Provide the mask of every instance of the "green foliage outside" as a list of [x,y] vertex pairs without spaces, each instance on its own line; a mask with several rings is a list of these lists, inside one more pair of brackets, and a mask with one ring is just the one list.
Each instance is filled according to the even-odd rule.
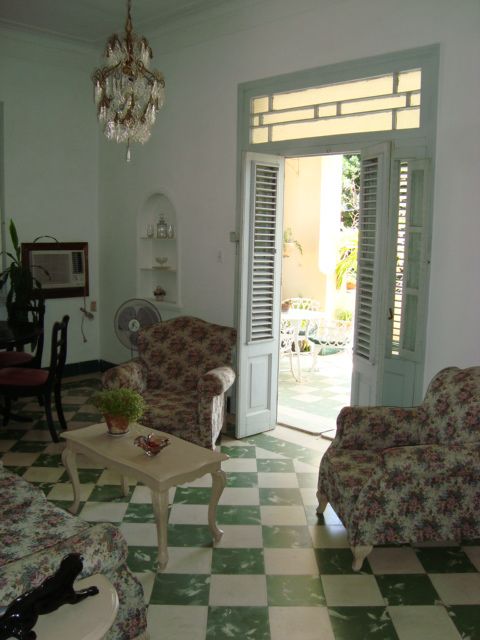
[[143,415],[145,406],[142,396],[135,391],[129,388],[117,388],[119,389],[106,390],[98,392],[93,399],[93,405],[99,409],[103,415],[120,416],[127,418],[130,422],[137,421]]
[[344,281],[349,278],[354,280],[356,276],[358,252],[358,227],[359,207],[360,185],[360,156],[355,154],[343,156],[342,167],[342,191],[341,202],[342,206],[341,215],[342,227],[341,231],[342,235],[342,241],[339,250],[339,260],[336,266],[336,286],[338,290],[341,287]]
[[337,308],[335,311],[334,316],[336,320],[345,321],[351,321],[353,318],[353,313],[350,309]]
[[358,233],[357,229],[351,228],[342,230],[342,242],[339,249],[339,260],[336,265],[335,271],[336,277],[336,286],[338,290],[341,287],[344,281],[349,278],[356,279],[358,248]]
[[342,195],[341,197],[342,209],[341,213],[342,225],[347,228],[357,228],[358,224],[360,184],[360,156],[355,154],[343,156],[342,165]]

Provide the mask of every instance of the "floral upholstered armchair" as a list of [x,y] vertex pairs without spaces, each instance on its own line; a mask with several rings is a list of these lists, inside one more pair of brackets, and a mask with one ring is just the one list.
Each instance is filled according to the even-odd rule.
[[452,367],[441,370],[431,381],[422,405],[410,409],[379,407],[343,407],[337,419],[337,435],[320,463],[317,497],[320,502],[316,513],[321,514],[329,502],[345,526],[354,557],[353,570],[359,570],[373,545],[435,541],[458,541],[480,537],[480,366],[463,369]]
[[166,432],[207,448],[213,448],[223,426],[225,417],[225,393],[235,381],[235,374],[231,366],[232,354],[236,339],[236,331],[232,328],[209,323],[197,318],[185,316],[161,322],[138,332],[138,358],[108,370],[103,374],[103,387],[109,389],[123,387],[129,387],[139,392],[145,400],[146,410],[140,422],[146,426]]

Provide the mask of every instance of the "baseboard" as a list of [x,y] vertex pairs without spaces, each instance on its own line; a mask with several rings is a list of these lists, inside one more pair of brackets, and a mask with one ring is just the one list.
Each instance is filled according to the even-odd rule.
[[68,377],[86,374],[93,373],[103,372],[110,368],[114,367],[116,365],[107,361],[101,360],[91,360],[75,363],[66,364],[64,371],[64,376]]
[[116,366],[117,366],[118,363],[112,363],[108,361],[102,360],[99,361],[100,365],[100,371],[104,372],[105,371]]

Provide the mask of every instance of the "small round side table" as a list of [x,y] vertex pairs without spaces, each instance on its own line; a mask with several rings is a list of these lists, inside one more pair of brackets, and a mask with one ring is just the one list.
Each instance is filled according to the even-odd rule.
[[75,605],[65,604],[55,611],[49,614],[39,616],[38,621],[34,628],[38,640],[85,640],[101,640],[113,624],[117,613],[119,604],[116,590],[108,579],[100,573],[77,581],[74,585],[75,591],[92,586],[98,587],[99,591],[97,595],[89,597]]

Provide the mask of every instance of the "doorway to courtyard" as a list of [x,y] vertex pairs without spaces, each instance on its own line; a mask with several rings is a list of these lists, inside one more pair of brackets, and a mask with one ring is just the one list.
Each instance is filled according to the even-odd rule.
[[285,176],[284,199],[280,337],[277,418],[279,424],[321,435],[327,438],[334,437],[337,415],[342,407],[351,404],[352,342],[355,309],[360,179],[360,155],[351,153],[347,155],[325,155],[289,158],[285,159]]
[[[323,264],[334,251],[328,234],[321,239],[320,219],[305,241],[295,235],[295,224],[283,219],[285,161],[297,166],[319,154],[333,155],[361,152],[361,181],[356,303],[350,402],[340,402],[333,413],[343,404],[409,407],[419,403],[422,397],[426,332],[433,193],[432,160],[435,148],[438,47],[428,47],[311,69],[246,83],[239,86],[238,189],[239,242],[238,261],[238,367],[236,436],[240,438],[266,431],[285,418],[278,403],[279,352],[281,337],[285,346],[292,334],[280,336],[280,316],[281,298],[311,297],[306,290],[307,280],[302,278],[291,291],[281,291],[282,262],[303,263],[303,254],[282,258],[282,232],[290,233],[293,248],[314,238],[324,251],[316,254],[318,272],[327,295],[335,276]],[[301,388],[300,411],[316,403],[303,382],[295,381],[295,389]],[[286,367],[308,358],[311,352],[289,348]],[[304,220],[304,199],[301,193],[295,211],[295,222]],[[332,317],[338,305],[326,299],[320,309]],[[311,328],[304,323],[294,341]],[[317,340],[326,352],[329,341]],[[284,290],[288,277],[284,268]],[[312,342],[309,335],[304,335],[305,341]],[[300,375],[309,368],[301,366]],[[313,415],[324,416],[320,410]]]

